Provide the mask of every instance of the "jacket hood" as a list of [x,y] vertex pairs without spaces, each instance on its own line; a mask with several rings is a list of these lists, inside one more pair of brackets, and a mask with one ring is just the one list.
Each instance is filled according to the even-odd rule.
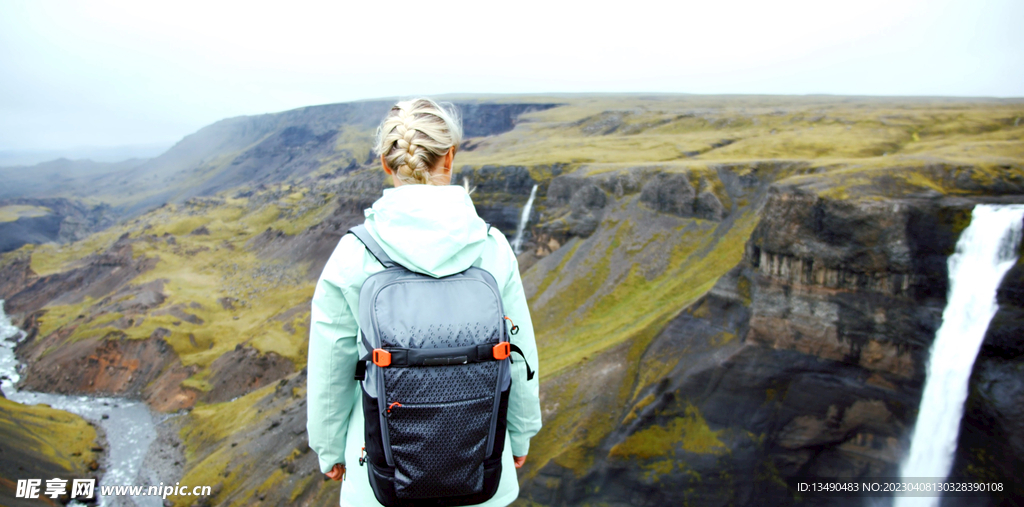
[[440,278],[466,270],[481,256],[488,233],[486,223],[478,216],[471,200],[464,188],[456,185],[440,186],[409,184],[394,188],[385,189],[381,198],[365,211],[365,225],[387,254],[395,261],[412,270]]

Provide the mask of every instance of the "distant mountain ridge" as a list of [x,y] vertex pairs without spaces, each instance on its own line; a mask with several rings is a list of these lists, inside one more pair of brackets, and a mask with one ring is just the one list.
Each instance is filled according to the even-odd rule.
[[12,149],[0,149],[0,168],[13,167],[17,166],[26,167],[58,159],[83,160],[88,160],[101,163],[113,163],[131,159],[148,159],[159,155],[172,146],[173,142],[154,143],[105,147],[101,146],[90,146],[62,149],[44,149],[34,150]]
[[[187,136],[153,159],[132,159],[114,163],[61,159],[41,163],[34,166],[0,168],[0,179],[6,183],[0,190],[0,199],[32,199],[69,198],[85,208],[96,206],[96,200],[107,205],[102,214],[112,214],[115,219],[126,219],[168,203],[179,203],[193,197],[213,195],[223,191],[298,180],[317,172],[347,171],[373,162],[372,145],[376,127],[392,105],[390,101],[368,101],[305,107],[285,112],[223,119]],[[520,114],[555,107],[550,103],[501,104],[464,102],[457,105],[463,116],[465,138],[491,136],[512,130]],[[5,240],[0,251],[8,251],[22,244],[61,239],[56,233],[64,216],[34,219],[33,224],[5,224]],[[96,220],[93,225],[110,225],[111,220]],[[45,231],[38,230],[43,221]]]

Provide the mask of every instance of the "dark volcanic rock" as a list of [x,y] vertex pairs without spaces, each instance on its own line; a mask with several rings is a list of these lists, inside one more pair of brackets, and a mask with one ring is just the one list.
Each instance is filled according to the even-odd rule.
[[[898,465],[907,450],[923,383],[928,350],[941,321],[947,286],[946,260],[968,220],[971,202],[946,198],[835,202],[797,188],[779,187],[770,192],[740,265],[718,281],[712,291],[683,311],[646,345],[636,372],[667,372],[641,385],[609,434],[587,455],[594,461],[568,471],[562,458],[548,464],[524,484],[522,498],[546,505],[605,503],[611,505],[797,505],[784,480],[798,476],[831,478],[898,475]],[[1000,324],[993,327],[973,376],[971,395],[963,426],[956,474],[1008,481],[1024,466],[1024,413],[1024,368],[1018,357],[1021,335],[1016,305],[1020,272],[1015,270],[1000,290]],[[861,499],[836,499],[828,505],[864,505]],[[556,200],[570,193],[554,186]]]
[[534,185],[538,185],[538,196],[531,214],[531,221],[535,221],[539,215],[537,203],[544,194],[546,186],[535,181],[525,166],[507,166],[485,165],[478,168],[466,166],[453,175],[452,184],[461,186],[467,181],[473,190],[472,197],[478,215],[486,222],[502,231],[508,238],[512,238],[516,232],[522,211]]
[[[673,366],[665,377],[639,393],[622,422],[595,451],[596,461],[584,477],[553,464],[542,469],[534,480],[524,486],[523,497],[548,505],[574,505],[598,502],[627,505],[792,505],[792,494],[782,485],[789,476],[878,476],[896,473],[901,439],[905,434],[919,392],[914,389],[895,389],[899,376],[874,372],[850,361],[824,359],[812,353],[763,346],[749,338],[758,322],[753,318],[765,303],[756,293],[773,282],[749,267],[738,267],[721,279],[711,292],[679,315],[657,335],[640,358],[639,372]],[[547,488],[557,476],[558,490]],[[836,505],[860,505],[852,500]]]
[[[224,409],[231,410],[240,405],[239,409],[251,410],[259,415],[250,423],[237,426],[225,436],[209,431],[209,418],[192,412],[184,417],[182,436],[185,442],[198,443],[196,451],[189,456],[189,464],[200,463],[203,467],[215,462],[216,475],[210,475],[210,483],[216,485],[223,476],[224,486],[219,489],[215,487],[207,501],[211,505],[249,505],[259,503],[266,505],[335,505],[338,501],[339,489],[343,483],[326,480],[319,470],[318,456],[308,446],[306,397],[306,370],[301,370],[277,381],[274,389],[265,389],[263,395],[250,401],[242,399],[232,402]],[[267,477],[275,476],[275,487],[266,487]]]
[[[36,276],[31,267],[30,255],[26,254],[13,257],[5,264],[0,267],[0,299],[8,300],[13,295],[27,287]],[[5,307],[5,311],[10,313],[10,306],[8,303]]]
[[457,105],[462,115],[464,137],[469,138],[496,135],[509,131],[513,129],[520,115],[528,112],[545,110],[557,106],[557,104],[506,104],[458,103]]
[[[476,187],[476,192],[489,195],[498,194],[507,194],[511,196],[528,196],[535,182],[526,167],[520,166],[505,166],[485,165],[469,173],[465,167],[458,175],[463,178],[470,177],[472,186]],[[462,180],[455,180],[453,184],[459,184]]]
[[569,219],[569,234],[584,237],[588,236],[594,232],[600,223],[602,216],[602,212],[607,202],[606,194],[594,183],[588,183],[580,188],[573,195],[569,203],[570,214]]
[[121,288],[101,301],[99,307],[93,311],[97,314],[107,312],[127,314],[141,314],[158,307],[165,301],[166,296],[163,292],[163,285],[168,281],[164,279],[158,279],[139,285],[128,285]]
[[659,173],[644,184],[641,193],[641,201],[658,211],[686,217],[693,216],[693,207],[695,196],[695,190],[685,175],[676,173]]
[[102,298],[122,287],[139,274],[155,266],[157,259],[143,257],[133,258],[131,240],[125,236],[120,239],[106,251],[86,257],[81,263],[81,267],[60,273],[41,277],[31,275],[22,278],[23,284],[4,286],[5,290],[12,291],[0,295],[6,302],[6,312],[10,315],[31,313],[48,304],[65,304],[79,302],[85,297]]
[[571,175],[562,175],[552,179],[548,187],[545,211],[537,228],[546,235],[558,237],[562,243],[569,236],[587,237],[594,233],[604,215],[604,210],[608,202],[608,196],[598,183],[589,178]]
[[[702,177],[698,191],[694,189],[687,174],[658,172],[647,178],[641,190],[641,201],[654,210],[683,217],[691,217],[720,222],[728,213],[719,196],[714,193],[708,185],[706,179]],[[718,172],[723,182],[734,187],[743,187],[745,182],[736,181],[736,177],[720,170]],[[628,187],[624,187],[616,193],[625,192]],[[756,185],[756,181],[749,184]]]
[[552,208],[564,206],[568,205],[573,195],[580,187],[586,179],[581,177],[572,175],[563,175],[552,179],[547,190],[547,205]]
[[0,253],[15,250],[26,244],[39,244],[56,241],[59,237],[60,227],[63,217],[53,214],[37,217],[26,217],[8,222],[0,222]]
[[235,310],[234,303],[238,301],[237,298],[229,297],[221,297],[223,298],[218,298],[217,302],[221,305],[223,309],[228,310]]
[[187,313],[184,309],[185,308],[183,304],[176,304],[150,313],[154,316],[166,315],[170,315],[189,323],[199,325],[204,323],[204,320],[197,316],[196,315]]
[[177,357],[172,348],[162,339],[135,340],[119,337],[117,332],[112,330],[111,339],[89,338],[67,343],[56,349],[47,353],[47,347],[64,337],[53,334],[38,343],[18,349],[27,365],[20,388],[66,394],[79,393],[121,395],[138,398],[147,386],[163,373],[165,367],[176,361]]
[[[961,423],[956,457],[950,476],[970,478],[981,481],[1002,482],[1008,486],[1010,498],[1024,498],[1024,485],[1019,482],[1020,470],[1024,469],[1024,362],[1017,360],[1007,360],[982,356],[975,363],[970,382],[971,387]],[[986,498],[975,498],[975,503],[963,502],[952,505],[996,505],[985,502]]]
[[[253,250],[263,259],[284,260],[291,264],[309,262],[307,275],[314,280],[318,277],[340,238],[353,226],[361,224],[365,219],[364,210],[372,205],[381,195],[383,188],[383,177],[380,171],[362,170],[353,173],[333,189],[333,193],[338,195],[336,206],[331,214],[321,222],[295,235],[287,235],[283,231],[268,229],[247,242],[246,247]],[[220,303],[227,309],[230,304]]]
[[0,222],[0,253],[15,250],[25,244],[40,244],[50,242],[64,243],[81,239],[92,233],[107,228],[115,222],[115,213],[108,204],[88,205],[81,202],[62,198],[15,198],[0,201],[0,206],[11,205],[29,205],[49,208],[53,213],[41,217],[21,218],[11,222]]
[[1024,246],[1021,247],[1017,263],[1005,275],[997,292],[998,311],[990,323],[979,356],[1011,360],[1024,361]]
[[709,191],[702,191],[696,198],[693,205],[694,211],[694,215],[699,218],[717,221],[721,220],[725,214],[724,206],[715,194]]
[[1019,480],[1020,470],[1024,469],[1024,256],[1024,243],[1018,250],[1018,263],[1004,276],[997,293],[998,311],[991,321],[974,367],[970,381],[970,389],[961,424],[956,459],[951,474],[983,481],[1000,481],[1013,486],[1010,497],[1024,499],[1024,484]]
[[209,368],[212,373],[209,382],[211,389],[201,398],[208,403],[216,403],[230,400],[277,381],[294,371],[294,367],[290,360],[284,358],[275,353],[261,354],[250,346],[239,345],[232,351],[224,354],[213,362]]
[[620,171],[599,180],[599,183],[604,190],[616,198],[621,198],[626,195],[635,193],[640,191],[640,180],[635,171]]

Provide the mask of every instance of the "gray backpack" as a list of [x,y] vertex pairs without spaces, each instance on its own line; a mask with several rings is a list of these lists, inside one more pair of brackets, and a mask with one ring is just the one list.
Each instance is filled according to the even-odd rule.
[[360,458],[359,465],[367,464],[370,484],[378,501],[385,506],[447,506],[479,504],[491,498],[498,488],[506,428],[506,414],[511,383],[510,352],[523,353],[509,341],[499,287],[490,272],[473,266],[460,273],[440,278],[414,272],[392,261],[362,225],[349,229],[386,269],[370,276],[361,288],[358,314],[361,330],[355,379],[362,381],[362,400],[365,419],[365,457]]

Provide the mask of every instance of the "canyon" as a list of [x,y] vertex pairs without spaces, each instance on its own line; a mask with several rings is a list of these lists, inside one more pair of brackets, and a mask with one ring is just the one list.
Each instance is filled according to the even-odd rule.
[[[788,482],[793,478],[897,476],[917,414],[929,351],[948,300],[947,262],[977,203],[1024,203],[1024,127],[1018,127],[1020,101],[759,97],[567,97],[459,101],[467,131],[452,184],[470,186],[478,214],[512,239],[533,192],[518,259],[538,338],[544,429],[532,442],[517,505],[795,505],[801,502]],[[23,389],[143,400],[155,413],[178,414],[168,421],[184,453],[181,483],[216,486],[210,498],[170,497],[175,505],[269,504],[336,505],[338,483],[324,482],[305,437],[305,358],[312,287],[337,241],[386,186],[370,152],[373,129],[390,104],[365,101],[225,120],[187,137],[166,153],[128,171],[101,173],[86,186],[103,206],[99,217],[71,233],[52,235],[4,253],[0,265],[0,300],[27,337],[17,347]],[[999,285],[997,312],[973,368],[953,476],[1010,481],[1024,465],[1024,427],[1019,416],[1024,396],[1024,261],[1019,260]],[[78,199],[73,194],[26,194],[22,199]],[[2,448],[0,470],[19,460]],[[995,497],[955,501],[1004,505]],[[9,204],[57,207],[52,200]],[[123,183],[134,195],[110,191]],[[1008,498],[1023,498],[1022,484]]]

